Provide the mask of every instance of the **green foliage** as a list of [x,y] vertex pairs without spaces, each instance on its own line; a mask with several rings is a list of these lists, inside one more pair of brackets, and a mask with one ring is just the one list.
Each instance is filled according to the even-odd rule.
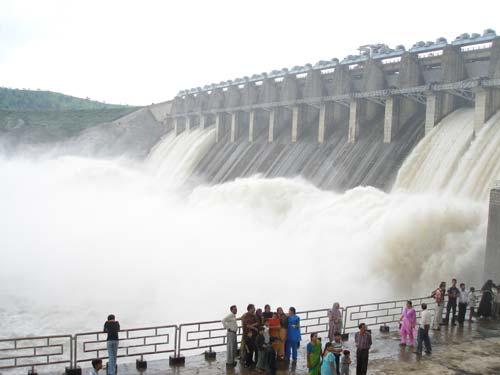
[[120,118],[136,110],[138,107],[120,107],[118,108],[92,109],[66,110],[62,111],[36,110],[14,111],[0,109],[0,133],[5,132],[33,131],[46,133],[47,136],[51,136],[65,137],[75,135],[85,129],[98,124],[110,122]]
[[125,106],[110,104],[78,98],[58,93],[47,91],[42,91],[24,90],[4,88],[0,88],[0,109],[13,110],[53,110],[51,111],[66,110],[121,108],[128,107]]

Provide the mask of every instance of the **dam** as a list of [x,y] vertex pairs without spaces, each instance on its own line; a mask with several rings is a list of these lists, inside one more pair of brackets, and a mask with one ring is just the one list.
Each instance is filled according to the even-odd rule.
[[197,129],[214,129],[215,144],[196,167],[194,173],[215,184],[258,174],[268,177],[285,177],[302,176],[319,187],[343,191],[361,185],[370,185],[389,191],[394,183],[398,169],[415,146],[446,116],[461,108],[470,108],[473,125],[467,131],[471,140],[500,107],[500,38],[489,28],[482,34],[462,34],[449,44],[445,38],[439,38],[434,42],[419,42],[407,50],[402,45],[392,49],[383,44],[362,46],[359,55],[351,55],[340,61],[336,58],[311,65],[297,66],[182,91],[163,107],[163,112],[157,118],[167,129],[177,135]]
[[[8,338],[65,336],[67,363],[88,363],[81,337],[90,332],[104,346],[98,331],[105,313],[115,312],[125,327],[152,327],[167,347],[162,354],[194,352],[189,337],[204,334],[199,322],[207,318],[205,311],[217,318],[227,313],[227,307],[235,303],[240,310],[249,303],[293,306],[306,314],[321,311],[322,316],[311,315],[311,329],[319,318],[324,326],[326,310],[336,300],[350,311],[361,304],[383,304],[398,299],[398,310],[410,296],[422,296],[422,300],[441,281],[456,277],[467,285],[481,286],[487,277],[498,279],[498,189],[492,185],[500,178],[499,39],[492,29],[481,34],[462,34],[452,41],[418,42],[410,48],[362,45],[358,55],[254,75],[181,92],[170,101],[148,106],[85,130],[70,138],[28,147],[7,147],[5,156],[0,148],[0,195],[2,198],[0,247],[9,261],[0,263],[0,297],[7,303],[0,309],[0,336]],[[0,133],[0,144],[11,145],[12,139]],[[152,332],[143,333],[145,354]],[[396,326],[398,314],[384,312]],[[277,268],[270,279],[269,266]],[[38,139],[29,132],[24,139]],[[323,290],[322,285],[341,285]],[[102,286],[112,284],[111,293]],[[362,278],[356,271],[364,266]]]

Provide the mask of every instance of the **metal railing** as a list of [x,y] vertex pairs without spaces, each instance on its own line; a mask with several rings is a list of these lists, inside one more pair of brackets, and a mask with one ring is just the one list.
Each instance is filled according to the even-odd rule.
[[5,339],[0,339],[0,370],[29,367],[33,371],[36,367],[58,365],[64,364],[71,365],[73,356],[73,340],[71,335],[55,335],[51,336],[45,336]]
[[[406,306],[407,299],[403,300],[397,300],[385,302],[377,302],[369,304],[365,304],[349,306],[345,308],[345,313],[343,317],[343,333],[348,333],[358,329],[359,324],[362,322],[368,326],[373,325],[387,325],[398,324],[404,307]],[[418,317],[420,316],[421,308],[421,303],[427,303],[429,311],[434,311],[436,305],[433,298],[427,297],[422,297],[420,298],[415,298],[411,300]]]
[[[220,320],[208,321],[120,330],[119,335],[118,358],[162,359],[164,354],[172,354],[173,358],[179,358],[188,353],[192,355],[199,354],[203,351],[222,351],[226,344],[226,332]],[[96,331],[76,334],[5,339],[0,339],[0,370],[29,368],[33,371],[41,366],[65,365],[75,367],[83,363],[89,363],[93,358],[108,359],[106,333]],[[343,326],[342,333],[354,332],[361,322],[371,325],[394,325],[398,323],[407,300],[397,300],[347,306],[341,309]],[[304,340],[313,332],[326,338],[329,328],[328,309],[317,309],[298,312],[301,322],[301,334]],[[429,310],[435,311],[436,305],[432,297],[411,298],[418,317],[420,316],[422,303],[427,303]],[[240,341],[242,336],[241,320],[239,320],[237,336]],[[481,292],[476,295],[481,299]]]
[[[171,353],[175,354],[177,346],[177,337],[178,327],[175,325],[167,325],[165,326],[159,326],[143,328],[124,329],[119,332],[119,343],[117,357],[122,359],[123,357],[144,359],[145,356],[152,357],[159,354]],[[88,362],[95,358],[108,359],[106,335],[108,334],[102,332],[95,332],[79,333],[74,336],[75,348],[73,358],[73,366],[77,366],[79,363]]]

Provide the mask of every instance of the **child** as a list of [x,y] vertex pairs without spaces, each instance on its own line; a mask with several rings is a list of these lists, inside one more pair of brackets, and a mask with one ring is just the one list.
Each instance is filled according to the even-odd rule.
[[269,336],[267,331],[267,339],[266,336],[265,327],[260,327],[259,332],[256,339],[256,343],[258,352],[258,356],[256,368],[257,372],[265,372],[266,368],[266,353],[269,345]]
[[341,358],[340,365],[340,374],[343,375],[349,375],[350,373],[350,367],[349,369],[351,362],[350,355],[350,351],[348,350],[344,350],[343,353],[343,357]]
[[321,366],[321,375],[334,375],[336,374],[335,363],[335,358],[333,354],[333,346],[331,342],[327,342],[325,346],[323,354],[323,360]]
[[277,370],[277,353],[274,347],[276,342],[279,342],[279,339],[275,337],[270,337],[270,345],[268,345],[266,353],[266,361],[268,372],[271,375],[275,375]]
[[100,359],[93,359],[91,363],[93,368],[88,372],[88,375],[98,375],[99,370],[102,369],[102,360]]
[[470,322],[474,321],[472,319],[475,313],[475,309],[477,305],[477,297],[475,293],[475,289],[474,287],[470,287],[469,296],[469,303],[470,309],[469,322]]
[[334,335],[334,342],[332,342],[333,348],[333,352],[335,359],[336,370],[336,374],[339,375],[340,373],[340,358],[343,351],[343,346],[340,332],[335,332]]

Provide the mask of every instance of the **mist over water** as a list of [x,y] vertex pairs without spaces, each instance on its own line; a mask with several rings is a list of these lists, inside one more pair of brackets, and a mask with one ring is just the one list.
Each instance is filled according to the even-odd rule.
[[[437,194],[431,190],[398,187],[390,194],[370,187],[360,187],[341,193],[320,190],[303,179],[267,179],[256,176],[209,187],[190,173],[214,142],[213,129],[165,136],[145,161],[138,162],[124,157],[106,160],[62,155],[32,159],[22,155],[0,160],[0,246],[2,257],[0,265],[0,337],[99,329],[108,313],[115,313],[124,327],[216,319],[225,314],[229,305],[237,304],[241,312],[247,303],[293,306],[300,310],[330,306],[336,300],[343,305],[426,294],[440,281],[456,276],[468,283],[478,285],[483,264],[487,211],[486,199],[471,199],[468,195]],[[426,170],[426,160],[418,167]],[[412,154],[407,163],[417,158]],[[453,179],[453,166],[448,178]]]

